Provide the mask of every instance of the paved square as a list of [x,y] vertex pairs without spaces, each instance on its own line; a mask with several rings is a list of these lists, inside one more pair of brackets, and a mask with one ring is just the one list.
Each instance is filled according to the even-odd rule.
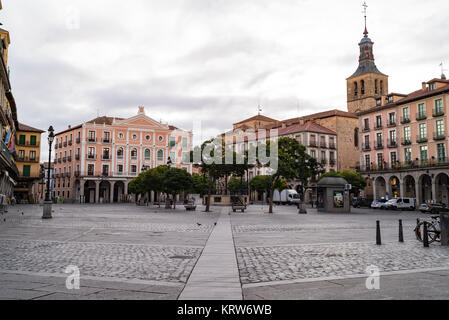
[[[184,211],[182,205],[177,211],[131,205],[54,205],[53,220],[41,220],[42,208],[38,206],[16,206],[0,217],[0,299],[252,299],[449,299],[449,249],[434,245],[425,250],[415,238],[413,232],[417,218],[427,216],[416,212],[394,212],[359,209],[350,214],[322,214],[311,208],[308,215],[299,215],[294,207],[284,206],[276,207],[274,215],[266,214],[267,206],[252,205],[246,214],[229,213],[229,208],[214,208],[212,213]],[[67,290],[65,268],[70,265],[78,266],[81,276],[81,290]],[[381,290],[366,290],[366,267],[376,265],[381,272]],[[375,220],[381,220],[383,246],[375,246]],[[403,219],[405,243],[398,243],[398,219]]]

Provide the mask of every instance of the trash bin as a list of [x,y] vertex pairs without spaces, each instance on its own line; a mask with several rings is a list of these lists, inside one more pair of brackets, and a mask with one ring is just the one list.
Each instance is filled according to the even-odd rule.
[[449,209],[445,208],[447,209],[440,209],[440,219],[441,237],[441,245],[444,246],[449,246]]

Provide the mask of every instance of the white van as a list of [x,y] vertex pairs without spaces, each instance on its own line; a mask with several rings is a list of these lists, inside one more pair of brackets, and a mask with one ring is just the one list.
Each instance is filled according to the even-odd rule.
[[284,190],[280,192],[276,190],[274,193],[273,202],[277,204],[287,204],[291,205],[293,204],[297,205],[300,201],[300,197],[296,190]]
[[394,198],[396,199],[392,199],[381,205],[381,209],[390,210],[416,210],[416,199],[412,198]]

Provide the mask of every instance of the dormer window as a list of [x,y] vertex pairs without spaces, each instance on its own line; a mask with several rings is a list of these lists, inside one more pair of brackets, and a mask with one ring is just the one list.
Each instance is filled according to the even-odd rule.
[[377,99],[376,100],[376,106],[381,106],[381,98]]
[[431,83],[430,85],[429,83],[429,90],[432,91],[436,89],[436,84],[435,83]]
[[388,98],[388,102],[390,103],[394,102],[393,96],[389,96]]

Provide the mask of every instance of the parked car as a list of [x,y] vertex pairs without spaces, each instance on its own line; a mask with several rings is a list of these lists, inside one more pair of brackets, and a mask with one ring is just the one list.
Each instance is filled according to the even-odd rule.
[[388,201],[385,199],[380,199],[378,200],[374,200],[371,205],[371,208],[374,209],[378,209],[380,208],[382,204],[386,203]]
[[443,209],[447,207],[445,204],[441,203],[424,203],[420,205],[419,210],[420,212],[425,213],[430,213],[436,215],[441,210],[439,209]]
[[394,198],[396,199],[392,199],[381,205],[380,209],[391,210],[415,210],[416,208],[416,199],[412,198]]
[[372,200],[373,199],[363,198],[353,198],[352,205],[355,208],[367,207],[368,208],[371,206]]

